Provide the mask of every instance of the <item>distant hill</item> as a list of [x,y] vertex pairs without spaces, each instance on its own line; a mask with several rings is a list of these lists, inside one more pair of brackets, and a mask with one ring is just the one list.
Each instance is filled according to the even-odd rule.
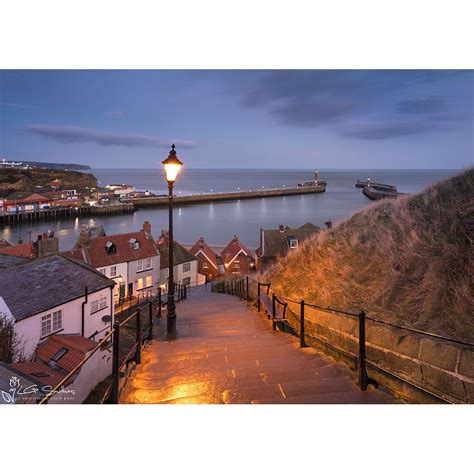
[[355,214],[332,229],[321,232],[279,261],[266,277],[279,295],[324,306],[356,311],[362,308],[384,320],[474,342],[474,279],[474,168],[459,175],[436,184],[416,195],[400,197],[395,200],[382,200]]
[[91,166],[79,164],[73,163],[52,163],[32,161],[23,161],[21,162],[31,166],[50,169],[63,170],[91,170]]

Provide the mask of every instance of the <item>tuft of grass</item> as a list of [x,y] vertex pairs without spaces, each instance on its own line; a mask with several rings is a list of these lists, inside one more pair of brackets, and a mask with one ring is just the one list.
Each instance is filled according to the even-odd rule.
[[468,223],[474,216],[474,167],[454,177],[432,185],[419,194],[375,202],[331,229],[321,232],[305,242],[299,248],[277,262],[266,274],[277,294],[335,308],[357,311],[363,308],[366,312],[386,321],[405,325],[474,343],[474,266],[473,235]]

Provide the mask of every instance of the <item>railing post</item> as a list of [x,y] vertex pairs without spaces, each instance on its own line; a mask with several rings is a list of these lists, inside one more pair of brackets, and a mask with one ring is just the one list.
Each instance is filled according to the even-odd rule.
[[162,304],[162,291],[161,287],[159,287],[158,292],[158,312],[157,317],[160,318],[161,318]]
[[261,309],[260,294],[260,288],[261,284],[259,281],[257,286],[258,292],[257,290],[258,295],[257,300],[258,311],[259,313]]
[[120,325],[119,321],[115,321],[113,327],[113,347],[112,370],[112,388],[110,398],[110,402],[117,405],[119,397],[119,389],[120,375],[119,370],[120,366],[119,359],[120,329]]
[[[272,326],[273,330],[276,330],[276,322],[275,318],[276,310],[276,296],[274,295],[272,295]],[[268,319],[270,319],[270,315],[269,314]]]
[[366,314],[362,309],[359,313],[359,346],[358,365],[359,385],[361,390],[364,391],[366,390],[368,383],[368,376],[366,370],[365,335],[365,322]]
[[141,309],[142,308],[138,307],[136,318],[136,340],[137,346],[136,350],[135,359],[136,364],[140,364],[141,362],[141,313]]
[[300,307],[300,348],[302,348],[307,347],[305,343],[305,305],[304,300],[301,300]]
[[150,325],[149,329],[148,340],[152,340],[153,338],[153,303],[151,300],[148,305],[149,307],[149,325]]
[[246,301],[249,301],[249,279],[247,275],[246,278]]

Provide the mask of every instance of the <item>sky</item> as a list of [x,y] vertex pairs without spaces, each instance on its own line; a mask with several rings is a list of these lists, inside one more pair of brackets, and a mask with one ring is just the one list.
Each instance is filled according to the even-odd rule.
[[175,142],[178,155],[187,168],[336,169],[460,169],[474,165],[474,71],[422,70],[227,70],[223,71],[169,70],[90,70],[0,70],[0,159],[87,164],[93,168],[156,168],[167,155],[171,144]]

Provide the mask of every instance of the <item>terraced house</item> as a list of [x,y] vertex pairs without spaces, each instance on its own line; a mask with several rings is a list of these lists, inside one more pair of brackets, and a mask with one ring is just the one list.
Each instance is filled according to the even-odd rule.
[[116,300],[123,297],[151,294],[155,294],[158,288],[160,280],[160,254],[157,246],[151,234],[151,225],[145,221],[142,231],[91,238],[87,236],[77,243],[75,249],[65,253],[65,255],[90,265],[103,274],[116,282],[114,295]]

